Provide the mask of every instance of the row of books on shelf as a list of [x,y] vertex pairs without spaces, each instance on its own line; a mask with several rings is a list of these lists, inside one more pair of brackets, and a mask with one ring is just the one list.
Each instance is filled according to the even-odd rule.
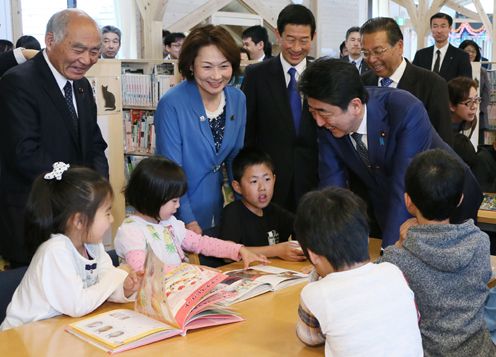
[[134,109],[123,111],[125,147],[125,153],[142,154],[153,154],[155,151],[155,133],[153,111]]
[[171,63],[163,63],[155,66],[152,74],[145,74],[143,70],[125,70],[121,77],[123,98],[123,106],[156,107],[161,97],[171,88],[177,84],[178,80],[174,70],[174,65]]
[[146,262],[143,282],[138,292],[134,310],[120,309],[105,312],[70,324],[66,329],[70,333],[110,353],[120,352],[178,335],[185,335],[188,330],[237,322],[244,320],[239,314],[227,306],[267,292],[277,290],[306,281],[308,276],[299,272],[268,266],[258,266],[245,270],[236,270],[224,273],[206,267],[184,263],[176,267],[164,265],[149,248]]

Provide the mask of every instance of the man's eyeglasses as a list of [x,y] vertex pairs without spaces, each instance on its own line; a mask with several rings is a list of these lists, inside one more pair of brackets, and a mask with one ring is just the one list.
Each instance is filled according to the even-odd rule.
[[459,103],[469,107],[471,107],[475,105],[479,105],[481,102],[481,97],[473,97]]
[[370,51],[366,50],[362,50],[361,52],[364,58],[368,58],[372,56],[376,57],[380,57],[381,56],[387,51],[391,49],[393,47],[389,47],[387,48],[377,48]]

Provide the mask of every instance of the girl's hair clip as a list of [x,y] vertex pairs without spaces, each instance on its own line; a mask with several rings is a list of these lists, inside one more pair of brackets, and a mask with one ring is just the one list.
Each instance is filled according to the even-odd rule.
[[53,164],[53,168],[52,172],[50,172],[44,175],[44,179],[49,180],[55,179],[59,181],[61,180],[63,172],[64,172],[69,169],[70,165],[63,162],[56,162]]

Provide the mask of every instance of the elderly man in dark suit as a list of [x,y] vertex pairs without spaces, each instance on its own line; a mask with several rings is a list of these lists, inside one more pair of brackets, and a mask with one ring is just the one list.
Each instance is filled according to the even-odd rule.
[[317,186],[317,153],[316,126],[309,113],[306,101],[302,100],[297,89],[297,80],[307,66],[307,56],[310,50],[316,27],[314,17],[310,10],[301,5],[288,5],[279,14],[277,22],[277,37],[281,47],[281,54],[268,60],[247,67],[242,88],[246,96],[247,112],[247,121],[245,137],[245,144],[255,146],[268,153],[274,161],[277,176],[273,201],[288,209],[294,211],[301,196]]
[[406,90],[419,99],[424,105],[434,128],[442,139],[451,146],[453,141],[449,106],[449,99],[447,83],[437,74],[409,63],[403,56],[403,36],[399,27],[394,19],[385,17],[379,17],[367,20],[361,28],[360,33],[365,60],[372,70],[362,76],[362,80],[365,85],[376,86],[386,86]]
[[413,64],[427,69],[437,73],[447,81],[459,76],[464,76],[472,78],[472,70],[468,54],[461,50],[449,44],[449,36],[453,22],[452,17],[444,13],[436,13],[430,19],[430,28],[435,41],[435,45],[418,50],[413,60]]
[[366,187],[375,217],[382,231],[383,247],[393,244],[399,239],[400,225],[410,217],[404,205],[404,176],[409,163],[416,154],[432,148],[439,148],[445,150],[458,159],[465,169],[464,200],[450,219],[454,222],[460,222],[468,218],[476,218],[478,209],[482,200],[482,195],[479,185],[468,167],[438,135],[431,125],[423,104],[416,98],[405,90],[377,87],[364,87],[357,72],[353,66],[337,59],[322,58],[311,64],[301,77],[299,88],[308,100],[309,109],[320,129],[319,134],[319,173],[321,186],[347,186],[347,172],[353,172]]
[[88,69],[98,60],[101,43],[100,31],[95,21],[82,11],[68,8],[55,14],[49,20],[45,37],[46,49],[36,55],[33,59],[10,70],[0,79],[0,121],[2,128],[0,135],[0,160],[1,165],[0,186],[0,254],[11,262],[15,266],[29,263],[30,257],[24,243],[23,214],[33,180],[41,173],[51,171],[53,163],[57,161],[93,168],[104,176],[108,176],[108,164],[104,152],[107,146],[102,137],[96,118],[96,107],[90,84],[84,77]]

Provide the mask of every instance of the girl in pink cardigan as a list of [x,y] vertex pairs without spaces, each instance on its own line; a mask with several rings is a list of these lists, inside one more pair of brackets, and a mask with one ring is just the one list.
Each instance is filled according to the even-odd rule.
[[155,255],[167,265],[175,266],[187,260],[184,251],[211,256],[236,260],[243,259],[245,268],[253,261],[268,262],[266,257],[252,252],[247,248],[239,244],[214,238],[199,235],[185,228],[185,224],[173,216],[180,204],[180,197],[187,191],[187,182],[184,172],[177,164],[162,157],[151,157],[141,161],[133,171],[125,191],[126,202],[135,208],[136,212],[125,220],[119,228],[114,242],[117,254],[136,271],[143,270],[146,256],[147,244],[152,249]]

